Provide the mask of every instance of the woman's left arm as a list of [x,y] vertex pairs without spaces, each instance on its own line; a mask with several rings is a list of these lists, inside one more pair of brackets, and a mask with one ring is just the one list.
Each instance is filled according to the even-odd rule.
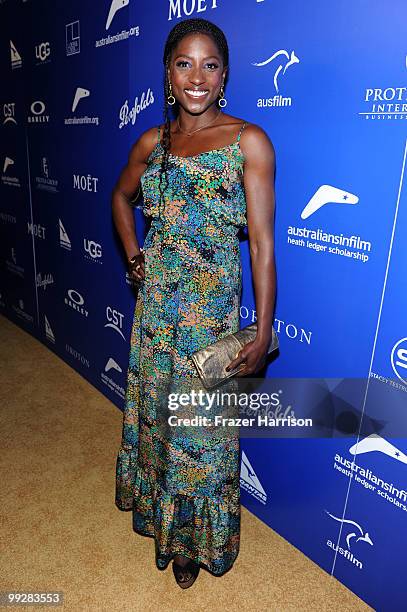
[[268,347],[272,338],[272,328],[274,312],[276,285],[276,276],[274,250],[274,223],[275,201],[274,183],[275,171],[275,153],[273,145],[265,131],[258,126],[251,124],[243,131],[240,143],[242,151],[245,157],[244,172],[244,183],[247,206],[247,221],[252,273],[254,285],[257,316],[257,334],[255,340],[245,345],[238,355],[229,365],[227,369],[232,369],[245,361],[245,367],[236,375],[241,376],[255,373],[264,366]]

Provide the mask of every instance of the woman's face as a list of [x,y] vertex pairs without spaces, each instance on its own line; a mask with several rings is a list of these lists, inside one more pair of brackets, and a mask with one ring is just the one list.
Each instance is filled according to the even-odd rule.
[[188,112],[192,114],[200,114],[217,101],[220,88],[225,78],[227,67],[223,66],[222,58],[216,44],[210,36],[203,34],[195,34],[191,33],[184,37],[175,48],[172,54],[168,75],[172,86],[173,94],[181,106]]

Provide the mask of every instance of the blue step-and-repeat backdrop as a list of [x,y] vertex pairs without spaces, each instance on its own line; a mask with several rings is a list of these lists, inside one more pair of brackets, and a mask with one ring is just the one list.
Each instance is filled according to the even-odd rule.
[[[404,0],[285,2],[281,0],[74,0],[58,3],[41,0],[1,0],[0,5],[1,51],[1,181],[0,312],[45,344],[122,409],[136,291],[126,273],[124,253],[112,222],[111,191],[132,145],[142,131],[163,121],[162,50],[168,32],[181,18],[204,17],[220,25],[229,40],[231,56],[227,112],[264,127],[276,149],[276,261],[278,282],[275,321],[280,343],[280,354],[267,365],[266,374],[275,387],[278,400],[268,411],[269,418],[311,415],[315,426],[306,436],[294,428],[289,434],[244,437],[241,442],[241,502],[258,517],[377,610],[405,610],[407,591],[404,571],[407,542],[407,346],[406,163],[407,89],[406,36],[407,6]],[[256,320],[247,237],[241,240],[243,266],[242,327]],[[144,222],[140,205],[135,211],[139,241],[143,243]]]

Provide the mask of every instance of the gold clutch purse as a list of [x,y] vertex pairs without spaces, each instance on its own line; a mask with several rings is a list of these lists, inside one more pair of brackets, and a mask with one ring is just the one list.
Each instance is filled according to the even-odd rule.
[[[257,332],[257,323],[253,323],[237,332],[224,337],[208,346],[193,353],[191,358],[205,387],[211,388],[217,385],[226,379],[236,374],[244,368],[244,362],[232,370],[226,372],[225,367],[236,357],[238,352],[248,343],[255,339]],[[272,338],[267,353],[268,355],[279,347],[278,337],[273,326],[272,331]]]

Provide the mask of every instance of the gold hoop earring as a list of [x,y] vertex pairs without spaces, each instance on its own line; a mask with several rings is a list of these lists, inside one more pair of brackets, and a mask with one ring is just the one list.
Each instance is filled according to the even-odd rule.
[[220,90],[220,98],[218,101],[218,103],[219,107],[223,108],[227,105],[227,101],[225,97],[224,96],[224,88],[223,83]]
[[175,97],[173,95],[171,82],[169,82],[169,95],[167,98],[167,103],[170,105],[174,105],[176,101]]

